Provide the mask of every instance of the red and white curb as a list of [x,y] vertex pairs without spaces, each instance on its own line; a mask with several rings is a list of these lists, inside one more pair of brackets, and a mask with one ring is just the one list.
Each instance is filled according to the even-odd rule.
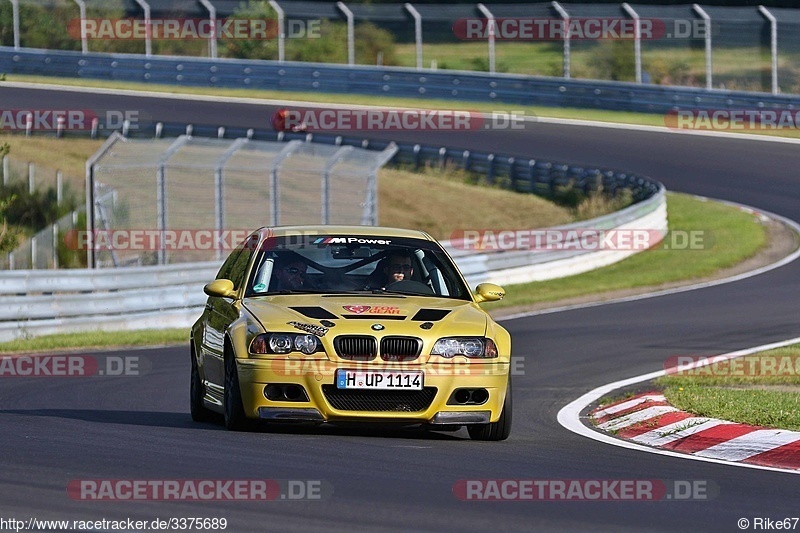
[[592,411],[590,415],[598,430],[615,433],[617,437],[645,445],[689,454],[699,457],[786,469],[800,470],[800,432],[776,429],[770,429],[705,417],[700,417],[679,410],[669,404],[663,395],[657,392],[648,392]]
[[[651,392],[608,406],[584,416],[590,406],[618,390],[648,382],[666,374],[665,369],[597,387],[566,405],[558,413],[558,422],[569,431],[603,443],[633,450],[678,458],[748,468],[800,474],[800,433],[783,430],[769,429],[702,417],[681,412],[667,403],[661,393]],[[800,343],[800,337],[754,347],[710,358],[706,364],[725,359],[732,359],[772,349]]]

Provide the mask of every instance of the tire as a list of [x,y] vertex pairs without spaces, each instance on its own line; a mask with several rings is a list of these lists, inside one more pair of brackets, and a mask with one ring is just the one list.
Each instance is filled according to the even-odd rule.
[[507,439],[510,434],[512,422],[512,391],[511,380],[509,376],[508,385],[503,408],[500,417],[497,422],[486,424],[476,424],[467,426],[468,432],[472,440],[489,441],[499,441]]
[[192,341],[190,341],[191,368],[190,381],[190,410],[192,419],[197,422],[207,422],[214,419],[214,413],[205,407],[203,400],[205,393],[205,388],[200,378],[198,364],[196,359],[194,347]]
[[227,429],[235,431],[246,431],[252,429],[253,425],[251,420],[246,417],[243,407],[238,377],[238,372],[236,368],[234,355],[229,350],[226,345],[225,356],[225,377],[223,401],[224,413],[224,424]]

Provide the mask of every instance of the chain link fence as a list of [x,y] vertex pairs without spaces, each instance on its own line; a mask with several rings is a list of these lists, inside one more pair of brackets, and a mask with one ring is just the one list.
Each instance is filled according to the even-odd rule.
[[125,138],[115,133],[89,161],[88,183],[94,208],[88,235],[79,242],[90,250],[89,263],[99,267],[162,264],[207,261],[222,258],[253,230],[261,226],[327,224],[377,225],[377,172],[397,151],[393,144],[381,152],[346,146],[319,145],[301,141],[269,142],[246,138],[230,139],[197,138],[185,135],[172,139],[143,140]]
[[[270,12],[282,27],[263,38],[280,42],[278,49],[284,50],[286,38],[293,42],[321,37],[308,22],[333,21],[349,26],[341,35],[341,47],[348,49],[348,63],[355,62],[353,51],[378,46],[363,36],[361,42],[352,27],[367,22],[389,31],[396,44],[392,50],[381,50],[378,57],[393,56],[396,66],[500,72],[768,92],[800,93],[800,9],[781,7],[726,7],[694,4],[668,5],[608,3],[432,4],[395,3],[387,4],[272,0]],[[222,21],[233,16],[243,3],[227,0],[173,3],[139,0],[132,2],[96,0],[21,0],[0,10],[0,23],[7,28],[1,43],[20,47],[162,55],[218,56],[216,43],[224,38],[192,35],[179,39],[142,38],[118,38],[111,29],[108,38],[82,33],[78,23],[83,16],[97,22],[107,18],[111,24],[125,16],[159,25],[168,19],[178,23],[188,20]],[[531,33],[506,31],[505,21],[527,21],[542,25]],[[463,29],[474,23],[484,30],[479,38],[463,35]],[[308,61],[336,61],[317,54]],[[488,33],[490,20],[496,20],[492,37]],[[597,35],[589,34],[596,27],[606,28]],[[632,28],[641,21],[639,37]]]

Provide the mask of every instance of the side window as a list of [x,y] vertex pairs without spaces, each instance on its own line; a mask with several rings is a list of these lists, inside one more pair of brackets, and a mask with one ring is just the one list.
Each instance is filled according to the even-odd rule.
[[215,279],[230,279],[231,270],[242,250],[242,247],[237,248],[230,254],[221,267]]
[[254,234],[249,237],[246,242],[242,245],[242,249],[233,263],[229,275],[229,279],[234,283],[234,290],[238,290],[244,281],[245,274],[248,266],[258,244],[259,238],[259,234]]

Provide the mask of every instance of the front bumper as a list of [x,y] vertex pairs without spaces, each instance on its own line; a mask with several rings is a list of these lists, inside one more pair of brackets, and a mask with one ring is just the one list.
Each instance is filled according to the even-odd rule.
[[[335,386],[336,369],[350,369],[356,364],[359,370],[368,370],[364,363],[332,362],[325,360],[250,359],[237,359],[240,389],[246,416],[267,420],[289,422],[363,422],[367,421],[427,424],[447,426],[496,422],[501,414],[508,384],[509,363],[496,361],[461,364],[424,364],[404,366],[403,370],[422,371],[424,378],[424,391],[375,391],[360,389],[343,391]],[[267,399],[263,389],[269,384],[290,384],[302,386],[308,396],[300,401],[276,401]],[[475,405],[453,404],[452,397],[454,390],[463,389],[485,389],[488,394],[486,401]],[[379,370],[392,370],[384,366]]]

